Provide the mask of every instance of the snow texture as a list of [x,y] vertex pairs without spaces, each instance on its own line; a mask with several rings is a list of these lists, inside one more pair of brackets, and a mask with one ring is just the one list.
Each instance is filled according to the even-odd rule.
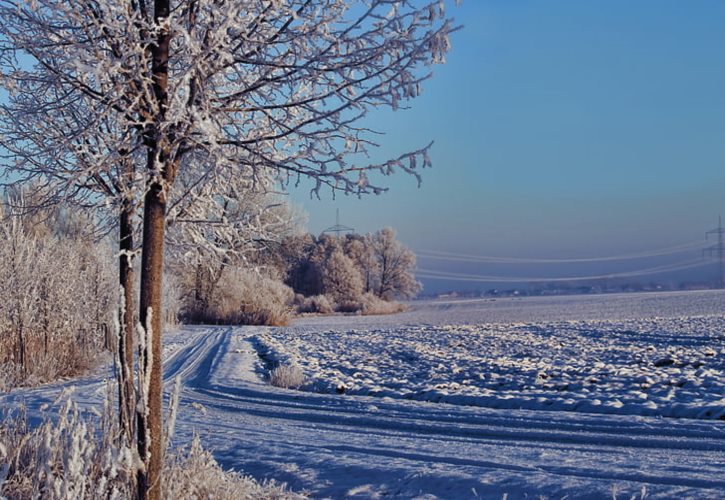
[[[307,317],[288,329],[187,327],[166,338],[164,375],[168,393],[177,375],[183,382],[174,443],[190,442],[195,430],[224,468],[234,468],[259,479],[275,479],[314,497],[497,498],[547,497],[552,498],[721,498],[725,496],[725,424],[721,419],[723,390],[723,291],[513,300],[414,303],[410,312],[388,317]],[[314,381],[303,392],[273,387],[266,377],[274,362],[297,362]],[[53,402],[68,384],[19,391],[0,397],[2,406],[28,402],[31,417]],[[98,405],[104,394],[101,376],[76,381],[75,400],[82,406]],[[348,384],[343,394],[337,394],[337,383]]]
[[617,321],[575,321],[548,323],[422,326],[337,331],[294,328],[255,336],[255,340],[270,359],[301,366],[310,382],[304,387],[310,391],[367,395],[498,408],[563,410],[596,413],[630,414],[673,417],[725,419],[725,346],[725,316],[706,316]]

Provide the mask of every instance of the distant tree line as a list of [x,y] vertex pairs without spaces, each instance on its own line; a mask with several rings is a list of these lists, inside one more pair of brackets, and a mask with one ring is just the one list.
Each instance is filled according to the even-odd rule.
[[309,233],[284,239],[272,264],[283,272],[285,283],[297,293],[305,296],[326,295],[338,304],[358,301],[363,294],[371,294],[387,302],[401,298],[406,299],[415,296],[421,289],[420,283],[415,280],[413,273],[416,262],[414,253],[397,240],[394,229],[386,228],[375,233],[363,235],[351,234],[339,238],[325,234],[317,238]]

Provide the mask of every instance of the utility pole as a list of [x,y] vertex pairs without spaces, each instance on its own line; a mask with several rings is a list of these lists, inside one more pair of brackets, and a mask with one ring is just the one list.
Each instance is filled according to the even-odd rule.
[[322,231],[322,233],[335,233],[336,237],[339,238],[341,234],[346,233],[354,233],[354,228],[346,226],[340,224],[340,220],[339,207],[336,211],[336,224],[333,226]]
[[725,288],[724,271],[725,249],[725,240],[724,242],[725,229],[722,224],[722,217],[719,216],[718,228],[706,232],[706,239],[709,239],[709,235],[716,235],[717,243],[705,248],[703,252],[709,253],[711,257],[715,257],[717,259],[719,267],[719,277],[718,288]]

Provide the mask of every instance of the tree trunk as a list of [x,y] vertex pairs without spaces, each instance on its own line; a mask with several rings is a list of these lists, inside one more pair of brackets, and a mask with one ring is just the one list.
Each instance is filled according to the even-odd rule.
[[133,343],[135,323],[134,276],[132,254],[134,250],[133,241],[133,225],[132,221],[133,211],[133,199],[124,198],[120,216],[120,231],[119,282],[123,296],[122,306],[119,312],[119,324],[120,328],[118,346],[119,372],[119,420],[121,430],[131,445],[135,426],[133,419],[135,412],[135,393],[133,375]]
[[161,496],[161,485],[160,476],[163,463],[162,392],[162,285],[166,201],[162,185],[158,182],[154,182],[149,186],[144,203],[143,249],[142,256],[141,286],[139,314],[140,322],[145,330],[144,352],[140,353],[140,373],[144,376],[138,378],[146,404],[142,405],[142,411],[138,413],[138,451],[145,464],[145,469],[138,472],[138,494],[141,499],[159,500]]
[[174,170],[168,163],[168,147],[169,139],[159,127],[164,122],[168,103],[168,86],[169,52],[171,37],[167,22],[170,12],[170,0],[154,0],[154,21],[158,29],[155,44],[150,46],[152,83],[155,103],[149,109],[155,123],[145,130],[144,139],[147,150],[147,170],[149,178],[144,203],[143,239],[139,319],[145,330],[144,351],[139,358],[139,368],[144,378],[139,377],[139,383],[144,401],[142,411],[137,415],[138,427],[137,443],[139,452],[146,466],[138,472],[137,492],[140,499],[161,500],[161,473],[163,465],[162,390],[162,290],[166,205],[167,201],[165,187],[173,183]]

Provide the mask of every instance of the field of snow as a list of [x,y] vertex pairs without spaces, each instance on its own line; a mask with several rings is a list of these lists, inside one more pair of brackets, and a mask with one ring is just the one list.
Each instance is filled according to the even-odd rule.
[[[725,498],[725,422],[722,418],[725,292],[683,293],[414,303],[410,312],[388,317],[308,317],[282,329],[250,327],[185,327],[168,337],[164,375],[169,390],[178,374],[184,384],[174,444],[187,443],[195,431],[224,467],[238,469],[259,479],[275,479],[315,498],[532,498]],[[311,381],[303,392],[271,387],[266,377],[270,359],[298,361]],[[32,416],[53,403],[71,383],[60,383],[0,396],[0,405],[10,407],[25,402]],[[99,405],[105,395],[104,373],[74,382],[73,398],[83,406]]]
[[377,396],[499,408],[538,409],[676,417],[725,419],[725,316],[705,316],[611,321],[574,321],[547,323],[455,325],[336,330],[294,328],[258,334],[254,339],[269,359],[276,363],[299,365],[308,379],[303,390]]

